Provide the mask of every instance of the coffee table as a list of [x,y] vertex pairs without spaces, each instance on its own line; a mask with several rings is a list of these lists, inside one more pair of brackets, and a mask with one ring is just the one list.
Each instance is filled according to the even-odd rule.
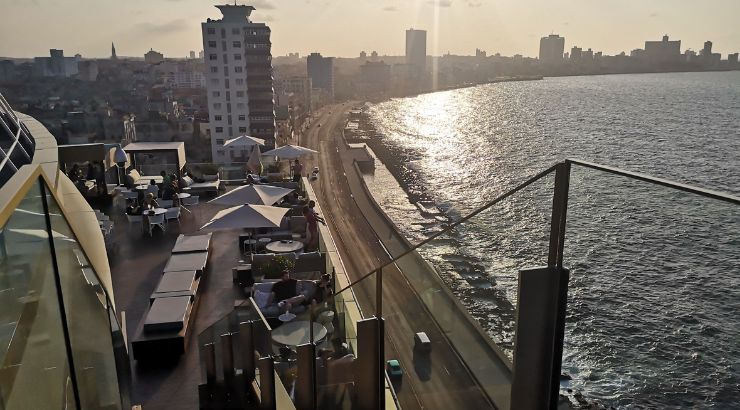
[[314,341],[315,342],[319,341],[326,337],[327,331],[325,327],[319,323],[300,320],[285,323],[278,327],[272,330],[272,338],[275,343],[287,346],[296,346],[308,343],[310,342],[310,326],[313,325]]
[[274,241],[266,245],[266,249],[271,252],[276,253],[285,253],[296,252],[302,250],[304,246],[303,242],[298,241],[288,240],[282,240],[280,241]]

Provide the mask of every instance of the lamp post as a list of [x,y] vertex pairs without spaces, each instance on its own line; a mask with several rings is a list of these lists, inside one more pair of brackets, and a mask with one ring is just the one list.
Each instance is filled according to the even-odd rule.
[[118,186],[122,186],[121,179],[121,169],[125,167],[125,163],[126,163],[128,159],[125,150],[118,144],[114,153],[114,161],[118,166]]

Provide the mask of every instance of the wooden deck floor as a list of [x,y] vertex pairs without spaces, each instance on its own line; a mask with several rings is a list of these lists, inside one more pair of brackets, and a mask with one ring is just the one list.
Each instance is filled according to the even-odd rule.
[[[132,404],[141,404],[146,409],[198,409],[198,384],[202,381],[197,345],[197,334],[232,310],[234,298],[238,291],[231,281],[231,269],[240,258],[237,243],[238,231],[220,231],[213,234],[209,267],[202,283],[200,304],[193,322],[193,332],[188,341],[188,351],[180,360],[168,366],[149,366],[131,359],[132,379]],[[109,257],[113,279],[115,301],[118,312],[125,311],[130,343],[139,324],[143,318],[149,303],[149,296],[156,286],[178,235],[182,233],[194,233],[200,225],[218,211],[216,207],[202,203],[192,208],[193,214],[183,213],[180,224],[169,222],[166,233],[156,232],[152,238],[142,234],[138,227],[129,227],[121,207],[112,206],[103,210],[115,223],[114,234],[109,252]]]

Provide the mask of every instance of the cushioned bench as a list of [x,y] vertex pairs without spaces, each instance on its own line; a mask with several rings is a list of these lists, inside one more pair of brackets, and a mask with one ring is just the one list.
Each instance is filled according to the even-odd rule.
[[192,270],[196,271],[199,277],[204,271],[206,267],[208,258],[208,252],[190,252],[188,253],[178,253],[172,254],[165,267],[163,272],[168,272],[187,271]]
[[172,254],[179,253],[204,252],[208,252],[210,248],[210,244],[212,233],[209,233],[201,235],[194,235],[188,236],[180,234],[177,239],[174,247],[172,250]]
[[159,298],[184,296],[195,297],[197,292],[200,280],[195,270],[188,271],[172,272],[165,272],[162,276],[158,285],[150,297],[150,303],[153,303],[155,299]]
[[195,182],[190,176],[186,176],[181,179],[183,186],[183,190],[190,193],[199,193],[218,194],[221,182],[219,176],[220,175],[203,175],[203,182]]
[[140,324],[136,332],[136,337],[132,342],[132,352],[135,360],[163,360],[178,357],[186,351],[188,336],[192,326],[191,320],[197,307],[199,299],[186,296],[176,297],[156,298],[144,319]]
[[144,326],[144,332],[173,331],[178,331],[185,327],[184,322],[190,310],[191,304],[191,297],[187,296],[182,296],[178,297],[164,298],[155,299],[151,306],[149,311],[146,316]]

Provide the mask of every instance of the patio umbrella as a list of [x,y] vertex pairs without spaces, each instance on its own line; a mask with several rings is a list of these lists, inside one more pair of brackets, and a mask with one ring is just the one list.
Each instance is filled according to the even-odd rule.
[[226,147],[232,146],[235,147],[249,147],[257,145],[265,146],[265,140],[259,138],[248,136],[243,135],[232,139],[226,140],[223,145]]
[[266,152],[265,151],[264,155],[274,156],[283,159],[294,159],[302,156],[317,153],[319,152],[305,147],[299,146],[289,145],[285,145]]
[[259,146],[255,146],[252,151],[247,163],[247,167],[250,172],[260,175],[262,174],[263,166],[261,160],[261,155],[260,151]]
[[236,229],[243,228],[247,229],[266,228],[278,228],[284,215],[291,209],[261,205],[253,205],[247,204],[228,208],[218,212],[211,220],[199,229]]
[[211,204],[233,206],[246,204],[263,205],[272,205],[294,190],[291,189],[267,185],[245,185],[237,188],[210,201]]

